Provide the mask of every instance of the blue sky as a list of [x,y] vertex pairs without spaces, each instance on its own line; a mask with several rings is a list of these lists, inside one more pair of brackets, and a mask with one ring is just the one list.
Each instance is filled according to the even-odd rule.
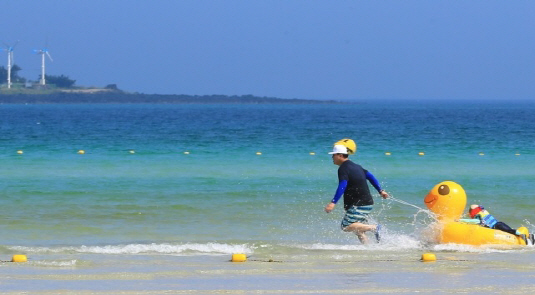
[[[203,95],[208,94],[242,95],[248,94],[286,98],[325,99],[415,98],[420,99],[535,99],[535,1],[320,1],[307,0],[267,1],[186,1],[162,0],[142,1],[112,0],[47,1],[5,0],[2,4],[2,11],[0,40],[8,45],[20,40],[15,50],[15,62],[23,69],[19,75],[36,81],[40,72],[40,58],[31,51],[47,45],[54,62],[47,62],[47,74],[69,76],[82,86],[103,86],[114,83],[126,91],[147,93]],[[7,66],[7,53],[1,52],[0,65]]]

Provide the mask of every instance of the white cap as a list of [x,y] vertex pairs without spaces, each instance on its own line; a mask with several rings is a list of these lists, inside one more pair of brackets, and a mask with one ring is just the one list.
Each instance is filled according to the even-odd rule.
[[329,154],[348,154],[347,148],[343,145],[336,145],[333,147],[333,151],[328,153]]

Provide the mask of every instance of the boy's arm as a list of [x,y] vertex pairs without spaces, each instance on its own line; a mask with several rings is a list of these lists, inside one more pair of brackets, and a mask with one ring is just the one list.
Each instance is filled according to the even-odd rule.
[[325,210],[325,212],[329,213],[334,209],[335,205],[338,201],[343,195],[347,187],[348,180],[340,180],[339,183],[338,187],[333,198],[330,203],[326,205]]
[[370,171],[365,170],[365,174],[367,179],[374,187],[379,193],[383,199],[385,199],[389,197],[388,193],[384,190],[381,187],[378,180],[374,177],[374,175],[369,172]]

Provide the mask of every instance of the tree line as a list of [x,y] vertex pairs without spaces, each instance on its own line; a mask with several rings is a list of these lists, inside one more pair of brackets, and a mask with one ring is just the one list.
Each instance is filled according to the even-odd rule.
[[[59,88],[73,88],[76,81],[71,79],[67,76],[63,75],[45,75],[45,80],[47,84],[52,84]],[[16,64],[11,67],[11,82],[14,84],[25,84],[32,81],[26,79],[26,78],[19,76],[19,73],[22,69]],[[0,83],[7,83],[8,73],[7,69],[3,65],[0,69]],[[40,74],[37,80],[38,81],[42,78]],[[37,84],[38,82],[35,82],[31,84]]]

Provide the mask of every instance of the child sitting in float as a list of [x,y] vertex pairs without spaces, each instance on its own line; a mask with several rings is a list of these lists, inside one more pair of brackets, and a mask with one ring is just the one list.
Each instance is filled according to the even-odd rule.
[[535,245],[535,235],[531,234],[526,235],[521,233],[518,229],[513,229],[509,226],[503,222],[501,222],[496,219],[482,206],[475,204],[471,205],[469,210],[469,214],[472,219],[461,219],[462,222],[475,223],[479,224],[479,225],[493,229],[500,230],[514,235],[519,236],[526,242],[526,245]]
[[517,230],[512,228],[503,222],[499,221],[492,216],[488,211],[483,208],[485,207],[475,204],[471,205],[469,211],[470,218],[479,220],[479,224],[486,227],[499,230],[515,235],[519,236],[522,234]]

